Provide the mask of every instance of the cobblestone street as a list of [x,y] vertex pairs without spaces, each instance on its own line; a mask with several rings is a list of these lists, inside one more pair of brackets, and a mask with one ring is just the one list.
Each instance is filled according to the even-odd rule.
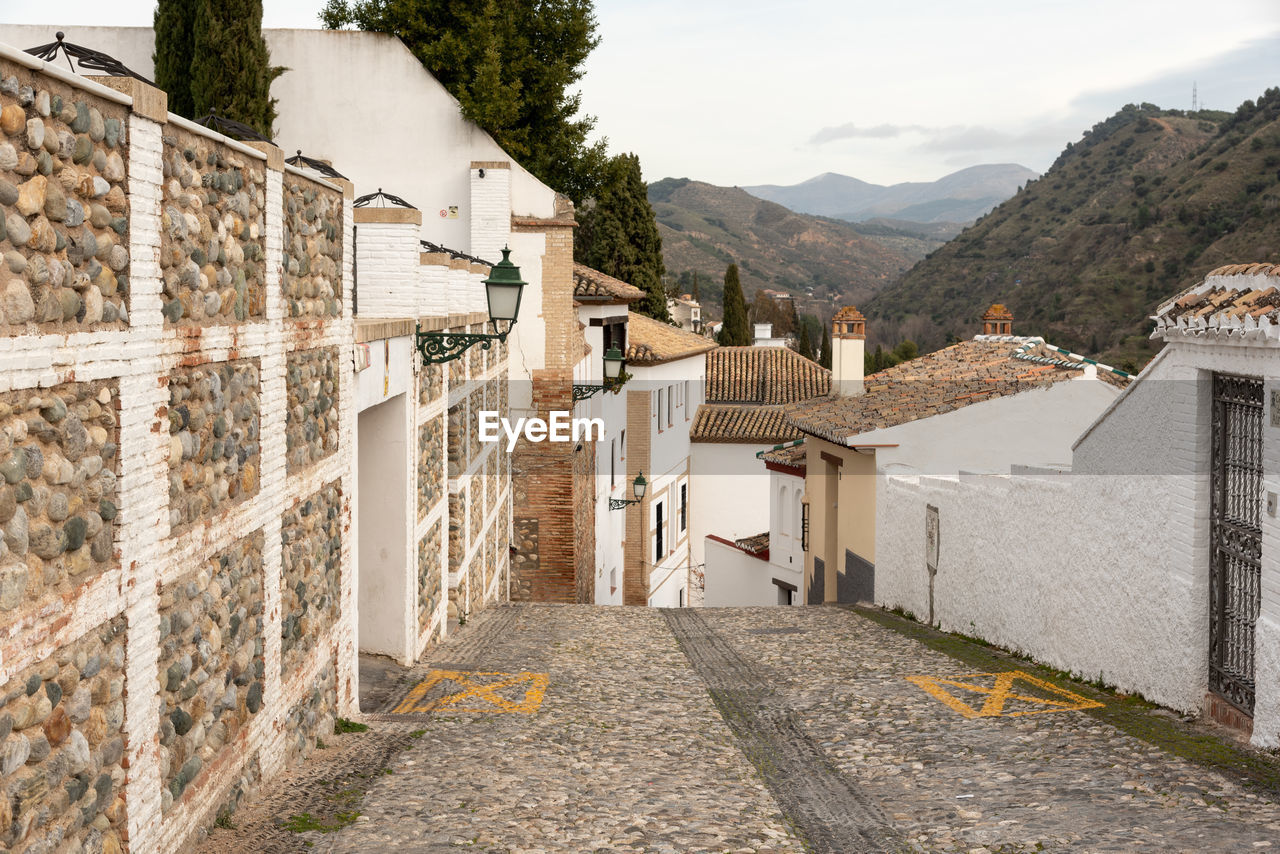
[[1280,831],[1280,809],[1274,796],[1125,734],[1096,715],[1098,691],[1010,668],[1004,681],[851,610],[832,608],[660,610],[579,606],[508,606],[485,612],[434,653],[431,662],[404,675],[370,722],[375,730],[415,731],[416,738],[370,786],[355,822],[336,832],[298,834],[299,850],[343,852],[532,851],[768,852],[829,851],[1242,851],[1271,849]]

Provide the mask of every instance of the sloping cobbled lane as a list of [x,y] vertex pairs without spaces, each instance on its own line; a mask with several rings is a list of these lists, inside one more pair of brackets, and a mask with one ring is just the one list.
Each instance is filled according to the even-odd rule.
[[[711,629],[733,646],[735,653],[769,675],[780,702],[795,712],[807,733],[865,797],[880,803],[909,850],[935,852],[1240,852],[1280,850],[1280,808],[1273,796],[1250,790],[1221,774],[1182,759],[1078,711],[966,719],[905,678],[917,675],[962,681],[974,668],[846,610],[831,608],[762,608],[754,609],[708,609],[701,612]],[[952,688],[957,695],[980,707],[985,697]]]
[[[420,727],[420,736],[368,790],[358,822],[322,839],[310,834],[311,851],[353,852],[697,852],[904,851],[986,854],[1032,851],[1095,852],[1235,852],[1280,849],[1280,809],[1275,798],[1118,731],[1053,693],[1022,686],[1029,703],[1007,696],[1008,716],[965,716],[956,708],[992,702],[991,695],[954,687],[975,678],[972,667],[848,610],[810,607],[673,611],[562,605],[519,605],[487,611],[438,649],[371,721],[374,726]],[[430,707],[408,714],[386,714],[433,672],[546,679],[541,701],[524,708],[508,693],[505,711],[448,702],[445,682],[416,698]],[[921,686],[930,678],[960,696],[950,706]]]
[[658,610],[565,605],[504,606],[483,613],[436,650],[410,681],[421,681],[433,670],[548,674],[545,694],[537,711],[490,713],[441,708],[418,717],[424,732],[364,797],[361,820],[308,850],[342,853],[459,851],[516,852],[804,852],[804,848],[731,734]]

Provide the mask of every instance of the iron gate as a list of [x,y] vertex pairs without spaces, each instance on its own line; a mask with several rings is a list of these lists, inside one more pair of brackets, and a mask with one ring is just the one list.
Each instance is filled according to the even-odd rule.
[[1210,690],[1248,714],[1253,712],[1255,693],[1254,670],[1256,624],[1260,602],[1261,530],[1263,496],[1262,481],[1263,381],[1259,378],[1214,374],[1213,385],[1212,436],[1210,618]]

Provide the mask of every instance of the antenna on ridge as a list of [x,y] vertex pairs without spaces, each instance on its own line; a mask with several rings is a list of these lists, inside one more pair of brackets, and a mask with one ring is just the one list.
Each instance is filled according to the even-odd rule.
[[1195,81],[1193,81],[1192,91],[1191,108],[1191,112],[1197,112],[1199,108],[1197,93],[1197,85]]

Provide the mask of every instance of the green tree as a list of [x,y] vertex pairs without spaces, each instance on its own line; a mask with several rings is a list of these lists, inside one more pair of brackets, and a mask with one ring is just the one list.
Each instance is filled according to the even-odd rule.
[[633,154],[621,154],[610,159],[596,195],[585,203],[578,215],[579,227],[575,239],[574,254],[577,261],[644,290],[648,296],[634,307],[639,312],[659,320],[670,321],[662,279],[665,271],[662,255],[662,246],[655,215],[647,199],[647,188],[642,176],[639,158]]
[[582,99],[575,86],[583,75],[583,64],[598,42],[592,0],[543,0],[518,3],[493,0],[329,0],[319,17],[327,28],[350,27],[397,36],[433,76],[459,101],[463,114],[490,133],[498,144],[543,182],[580,203],[591,195],[607,158],[605,140],[589,145],[587,139],[595,125],[594,117],[579,114]]
[[156,84],[168,94],[168,110],[187,118],[196,118],[192,100],[190,67],[193,48],[193,27],[198,0],[159,0],[154,15],[154,44],[153,60]]
[[797,352],[802,356],[813,361],[814,357],[813,348],[807,324],[800,324],[799,340],[797,347]]
[[693,302],[699,302],[699,284],[698,271],[694,270],[692,278],[692,285],[690,293]]
[[747,307],[740,283],[738,269],[736,263],[730,263],[725,273],[723,302],[724,308],[723,326],[716,341],[723,346],[742,346],[751,344]]
[[831,347],[830,330],[824,325],[819,358],[819,364],[823,367],[829,370],[832,368]]
[[271,66],[268,49],[261,32],[262,0],[194,0],[189,75],[193,116],[202,116],[212,110],[219,115],[248,125],[270,139],[273,135],[276,100],[270,97],[271,83],[287,69]]

